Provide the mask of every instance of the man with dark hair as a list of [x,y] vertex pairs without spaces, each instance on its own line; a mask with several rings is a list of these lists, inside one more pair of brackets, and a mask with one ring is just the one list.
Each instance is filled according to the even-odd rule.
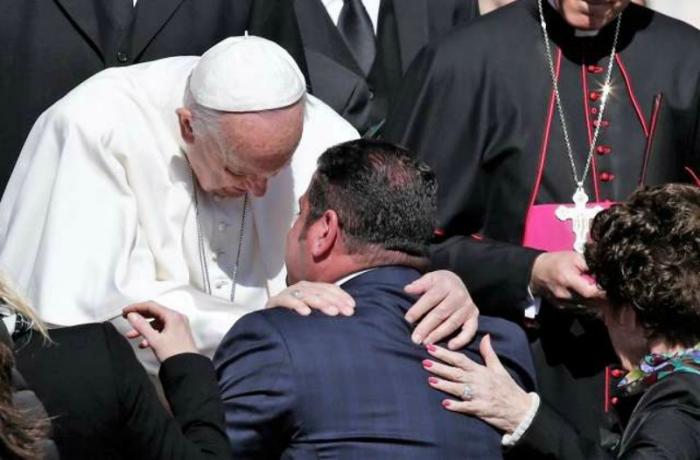
[[[426,261],[435,218],[437,181],[429,167],[414,160],[408,151],[383,142],[359,140],[332,147],[319,159],[317,171],[300,201],[301,213],[288,234],[286,254],[289,281],[322,281],[340,284],[357,302],[353,317],[332,317],[314,313],[307,319],[280,307],[244,316],[227,334],[214,357],[226,412],[227,432],[236,458],[317,458],[318,453],[337,459],[358,458],[444,459],[449,458],[499,458],[501,454],[501,434],[476,419],[462,419],[440,408],[441,395],[431,390],[420,362],[428,356],[425,350],[410,341],[411,329],[403,317],[413,300],[402,287],[419,277]],[[515,379],[529,392],[533,384],[532,366],[523,331],[504,320],[482,317],[477,337],[489,334],[499,355]],[[462,351],[477,360],[478,352],[473,345]],[[471,389],[465,385],[463,398],[472,398]]]

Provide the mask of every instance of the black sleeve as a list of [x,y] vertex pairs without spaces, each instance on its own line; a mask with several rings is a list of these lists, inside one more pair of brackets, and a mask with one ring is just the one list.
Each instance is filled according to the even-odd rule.
[[670,404],[666,407],[650,409],[638,429],[631,433],[628,440],[624,444],[624,450],[619,458],[626,460],[696,460],[700,455],[700,412],[697,407],[688,411],[682,409],[681,405]]
[[383,135],[385,139],[405,146],[415,152],[418,158],[429,164],[438,177],[438,216],[439,240],[433,250],[434,268],[448,268],[462,277],[479,307],[486,313],[502,315],[504,308],[511,317],[522,313],[514,310],[525,304],[532,265],[539,252],[513,244],[472,237],[480,232],[487,212],[498,212],[488,208],[490,180],[486,165],[507,149],[499,145],[499,139],[508,139],[508,113],[501,113],[509,104],[503,99],[509,97],[493,89],[490,81],[498,81],[498,75],[491,75],[485,57],[472,52],[467,63],[462,57],[472,51],[463,47],[473,39],[472,26],[457,29],[443,40],[427,46],[416,58],[406,74],[395,105],[389,115]]
[[616,459],[614,453],[605,450],[594,440],[587,439],[579,434],[574,427],[570,424],[545,402],[541,400],[538,411],[530,426],[518,443],[510,452],[517,458],[541,458],[563,460],[597,460]]
[[146,459],[230,459],[231,455],[224,429],[223,410],[219,397],[212,363],[208,358],[194,354],[183,354],[172,357],[164,362],[160,372],[165,392],[173,410],[174,418],[168,414],[160,402],[153,386],[145,370],[137,360],[131,347],[109,322],[103,325],[112,367],[116,396],[119,400],[120,416],[123,426],[123,444],[133,458]]

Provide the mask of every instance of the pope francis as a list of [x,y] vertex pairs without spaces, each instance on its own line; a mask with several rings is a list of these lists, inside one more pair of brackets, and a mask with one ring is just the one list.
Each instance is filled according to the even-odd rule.
[[[151,299],[188,315],[201,352],[210,355],[236,319],[252,310],[262,308],[270,295],[285,289],[284,238],[297,210],[297,200],[308,184],[318,157],[330,145],[358,137],[354,129],[332,110],[306,92],[305,80],[291,57],[276,44],[258,37],[236,37],[223,40],[200,57],[176,57],[122,68],[108,69],[90,78],[42,114],[31,131],[0,205],[0,265],[30,298],[42,318],[50,324],[65,325],[114,319],[125,305]],[[156,362],[147,362],[147,355],[140,356],[152,372]]]

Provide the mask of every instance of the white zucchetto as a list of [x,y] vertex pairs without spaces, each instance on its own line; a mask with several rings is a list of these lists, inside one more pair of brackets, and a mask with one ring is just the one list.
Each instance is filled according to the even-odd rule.
[[306,91],[305,78],[290,54],[277,44],[264,38],[254,36],[228,37],[205,52],[192,72],[189,83],[189,89],[196,102],[205,107],[216,110],[228,112],[251,112],[275,109],[289,106],[300,100]]

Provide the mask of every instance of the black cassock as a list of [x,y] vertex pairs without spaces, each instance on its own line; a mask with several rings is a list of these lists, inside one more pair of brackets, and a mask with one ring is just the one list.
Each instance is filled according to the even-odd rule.
[[[439,227],[432,260],[436,268],[448,267],[462,276],[481,310],[522,321],[532,264],[539,252],[521,247],[526,215],[532,204],[571,203],[575,185],[556,108],[536,0],[522,0],[483,17],[424,49],[409,69],[397,102],[387,122],[383,137],[409,147],[433,167],[439,177]],[[584,186],[591,201],[622,201],[641,184],[698,181],[700,158],[700,30],[631,3],[624,12],[612,76],[612,89],[604,116],[590,173]],[[531,331],[542,397],[587,436],[610,444],[615,442],[605,434],[610,425],[606,413],[616,401],[609,388],[616,382],[608,365],[615,361],[603,326],[595,319],[579,318],[544,304],[538,316],[539,328]],[[544,6],[560,88],[579,175],[584,165],[600,104],[605,73],[614,35],[615,21],[592,37],[580,37],[545,0]]]

